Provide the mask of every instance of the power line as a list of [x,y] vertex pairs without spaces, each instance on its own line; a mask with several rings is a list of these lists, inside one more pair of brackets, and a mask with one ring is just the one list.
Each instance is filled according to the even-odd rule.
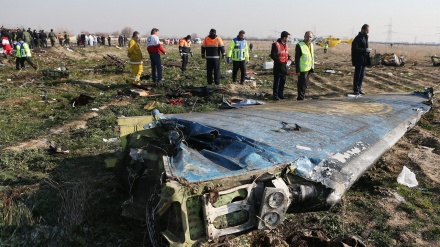
[[392,19],[391,17],[390,23],[389,25],[385,25],[389,27],[388,30],[387,35],[387,39],[386,39],[388,43],[392,43],[392,34],[396,32],[393,32],[392,29]]

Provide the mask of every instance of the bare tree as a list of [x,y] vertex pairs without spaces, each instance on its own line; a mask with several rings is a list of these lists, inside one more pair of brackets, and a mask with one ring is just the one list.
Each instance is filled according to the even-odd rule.
[[118,37],[119,35],[119,31],[115,31],[110,34],[114,37]]
[[133,32],[133,29],[130,27],[125,27],[121,30],[121,34],[127,37],[131,37]]

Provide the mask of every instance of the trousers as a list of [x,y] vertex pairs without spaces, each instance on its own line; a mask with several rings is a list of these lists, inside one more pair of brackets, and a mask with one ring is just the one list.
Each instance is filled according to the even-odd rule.
[[131,64],[132,76],[134,77],[134,81],[136,82],[140,81],[140,77],[143,71],[143,65],[141,64]]
[[151,68],[152,72],[151,75],[154,83],[155,82],[160,82],[162,79],[162,70],[161,57],[159,53],[155,52],[151,53],[150,52]]
[[355,71],[353,81],[353,92],[356,93],[360,93],[362,90],[362,84],[365,74],[365,72],[366,66],[359,65],[361,66],[355,66]]
[[309,79],[310,75],[311,72],[309,71],[305,72],[300,72],[299,77],[298,75],[297,90],[298,95],[297,96],[297,100],[303,100],[305,99],[305,95],[308,84]]
[[246,70],[246,61],[244,60],[242,61],[233,61],[233,67],[232,76],[233,82],[236,82],[237,78],[238,71],[240,68],[240,83],[243,84],[245,80]]
[[[217,58],[208,58],[206,59],[207,71],[207,81],[210,86],[211,84],[212,86],[213,82],[217,85],[221,84],[220,83],[220,60]],[[213,77],[214,74],[214,79]]]
[[273,92],[273,97],[276,98],[284,98],[284,89],[286,80],[286,76],[287,75],[283,74],[274,73]]

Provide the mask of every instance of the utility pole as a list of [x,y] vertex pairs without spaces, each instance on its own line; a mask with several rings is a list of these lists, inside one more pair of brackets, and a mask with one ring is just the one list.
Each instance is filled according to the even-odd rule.
[[391,17],[390,23],[389,25],[385,25],[389,27],[387,33],[387,37],[386,41],[389,43],[392,43],[393,39],[392,41],[392,35],[394,32],[392,30],[392,19]]

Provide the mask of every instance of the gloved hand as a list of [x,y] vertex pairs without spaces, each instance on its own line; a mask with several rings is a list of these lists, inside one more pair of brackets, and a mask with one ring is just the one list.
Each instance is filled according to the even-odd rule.
[[225,54],[222,54],[222,59],[225,58]]
[[249,60],[246,60],[246,64],[250,63],[249,62]]
[[227,63],[231,63],[232,60],[229,56],[227,59]]
[[205,54],[201,54],[201,56],[204,60],[205,57]]
[[374,49],[369,48],[366,48],[366,52],[369,53]]
[[183,53],[181,51],[180,56],[183,57]]
[[191,51],[190,53],[191,57],[193,57],[193,53]]

